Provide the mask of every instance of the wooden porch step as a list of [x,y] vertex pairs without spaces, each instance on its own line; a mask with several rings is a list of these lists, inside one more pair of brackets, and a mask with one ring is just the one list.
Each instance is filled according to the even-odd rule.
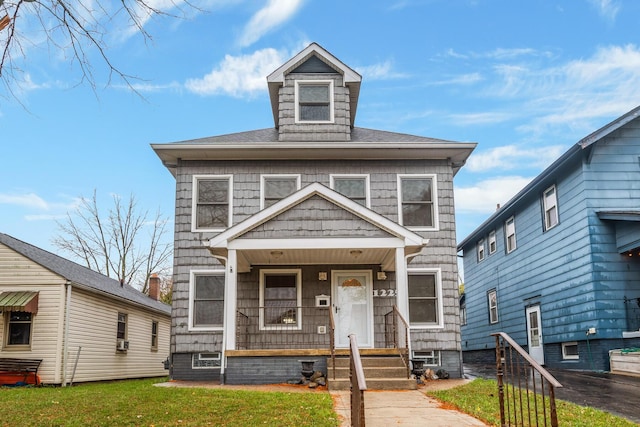
[[[399,367],[363,367],[364,373],[367,380],[370,378],[406,378],[407,372],[406,367],[403,366]],[[349,379],[349,367],[335,367],[335,377],[338,379]],[[332,367],[328,367],[328,376],[333,377],[334,371]]]
[[[413,390],[417,389],[417,383],[415,379],[381,378],[366,378],[367,390]],[[350,390],[350,383],[349,379],[328,379],[328,388],[330,391],[345,390]]]
[[[392,368],[390,367],[406,368],[402,360],[399,356],[384,356],[380,357],[376,356],[361,356],[362,365],[364,368],[371,367]],[[349,357],[335,357],[335,364],[336,368],[343,367],[349,368]],[[329,367],[333,367],[332,359],[328,357],[327,364]]]

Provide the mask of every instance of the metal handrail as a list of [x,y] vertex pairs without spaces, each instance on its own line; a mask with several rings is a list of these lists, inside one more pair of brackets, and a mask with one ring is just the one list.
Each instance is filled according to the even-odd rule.
[[329,336],[330,344],[330,355],[332,363],[332,367],[333,381],[336,377],[336,361],[335,356],[336,358],[335,339],[335,322],[332,307],[329,311],[330,333],[330,338]]
[[355,427],[365,427],[365,421],[364,391],[367,389],[365,376],[356,337],[354,334],[349,334],[350,347],[350,368],[349,375],[351,387],[351,425]]
[[[399,311],[397,305],[394,305],[392,310],[385,315],[385,335],[387,332],[388,325],[387,325],[389,316],[391,316],[392,337],[392,347],[398,349],[401,359],[405,365],[407,378],[410,378],[411,372],[409,362],[409,326],[407,322]],[[401,338],[400,336],[402,330],[405,339],[401,342]],[[386,345],[389,346],[389,337],[386,337]]]

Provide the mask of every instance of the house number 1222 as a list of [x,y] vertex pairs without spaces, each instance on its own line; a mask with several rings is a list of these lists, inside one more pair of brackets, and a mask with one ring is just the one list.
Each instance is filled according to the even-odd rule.
[[396,295],[396,290],[394,289],[374,289],[373,292],[373,296],[376,297],[395,297]]

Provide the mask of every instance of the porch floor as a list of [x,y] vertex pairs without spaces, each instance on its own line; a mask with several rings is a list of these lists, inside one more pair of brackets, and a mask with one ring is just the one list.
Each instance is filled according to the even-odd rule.
[[[286,356],[330,356],[332,352],[328,349],[264,349],[262,350],[227,350],[225,353],[226,357],[263,357]],[[360,351],[361,356],[392,356],[401,354],[400,350],[396,348],[361,348]],[[335,349],[335,356],[349,356],[349,349]]]

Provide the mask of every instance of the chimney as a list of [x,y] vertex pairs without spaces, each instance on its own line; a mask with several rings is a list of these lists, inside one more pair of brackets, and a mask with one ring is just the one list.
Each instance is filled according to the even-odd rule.
[[156,273],[152,273],[149,279],[149,297],[155,300],[159,300],[160,292],[160,279]]

